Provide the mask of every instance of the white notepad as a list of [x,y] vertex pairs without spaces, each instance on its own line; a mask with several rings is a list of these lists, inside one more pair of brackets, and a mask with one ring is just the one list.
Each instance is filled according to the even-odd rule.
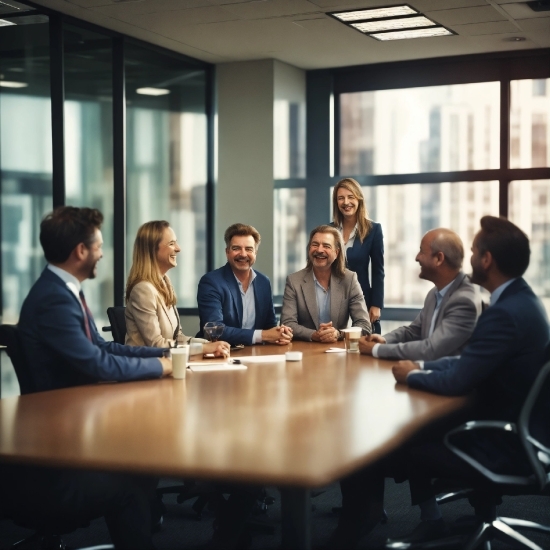
[[241,364],[232,364],[225,362],[213,362],[209,363],[203,362],[192,362],[187,364],[190,371],[197,372],[219,371],[242,370],[246,370],[248,366]]
[[236,357],[240,360],[249,363],[271,363],[279,361],[286,361],[285,354],[280,354],[276,355],[269,355],[247,356],[242,356]]
[[327,353],[341,353],[347,351],[343,348],[333,348],[331,347],[324,352]]

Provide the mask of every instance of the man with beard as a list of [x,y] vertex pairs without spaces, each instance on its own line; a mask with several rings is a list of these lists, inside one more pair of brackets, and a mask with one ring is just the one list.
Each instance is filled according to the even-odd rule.
[[323,225],[316,228],[311,232],[308,247],[308,258],[306,268],[288,276],[284,294],[281,319],[283,324],[290,327],[297,339],[330,343],[343,338],[342,329],[346,328],[351,316],[352,326],[361,327],[363,334],[371,334],[371,327],[364,297],[355,272],[346,270],[341,233],[335,228],[328,225]]
[[478,317],[481,311],[481,299],[479,293],[465,274],[461,271],[464,253],[461,239],[455,232],[444,228],[429,230],[424,236],[416,260],[420,266],[419,278],[433,282],[435,286],[427,295],[422,309],[414,321],[408,326],[401,327],[383,336],[375,334],[360,339],[359,346],[361,353],[387,359],[432,360],[447,356],[459,355],[473,332]]
[[228,227],[224,234],[227,262],[224,266],[204,275],[199,282],[197,297],[201,329],[196,336],[203,337],[203,327],[208,322],[220,322],[226,325],[221,339],[233,345],[243,344],[248,345],[263,343],[286,345],[292,340],[292,331],[284,326],[277,326],[272,296],[271,285],[268,277],[253,269],[261,239],[259,232],[253,226],[237,223]]
[[[413,443],[370,468],[342,480],[343,510],[338,528],[333,536],[334,548],[353,548],[366,531],[376,525],[383,497],[385,477],[409,478],[412,504],[420,506],[421,522],[409,535],[387,541],[392,544],[410,547],[419,542],[440,538],[446,531],[433,492],[431,478],[449,478],[477,482],[485,478],[444,446],[442,437],[446,431],[467,420],[495,420],[516,422],[525,399],[544,362],[549,339],[548,319],[542,304],[522,277],[529,264],[530,250],[528,237],[516,226],[506,219],[484,215],[472,247],[472,282],[480,285],[491,293],[490,305],[480,316],[469,342],[459,357],[448,357],[426,362],[401,361],[392,367],[396,381],[412,388],[449,396],[472,395],[471,403],[458,422],[456,418],[442,426],[428,430],[415,439]],[[459,446],[491,470],[502,473],[521,470],[525,461],[521,452],[498,434],[471,432]],[[477,501],[476,510],[495,505],[488,493],[487,500]]]
[[[125,381],[158,378],[172,373],[171,360],[163,357],[164,349],[125,346],[105,341],[99,334],[81,289],[81,283],[96,276],[97,263],[102,257],[101,213],[96,209],[62,206],[46,216],[41,224],[40,239],[48,265],[31,289],[23,304],[19,322],[19,333],[34,391],[58,389],[104,381]],[[11,510],[26,516],[59,519],[68,517],[78,522],[104,516],[115,548],[154,549],[151,537],[151,505],[157,480],[126,475],[6,464],[0,468],[0,485]]]

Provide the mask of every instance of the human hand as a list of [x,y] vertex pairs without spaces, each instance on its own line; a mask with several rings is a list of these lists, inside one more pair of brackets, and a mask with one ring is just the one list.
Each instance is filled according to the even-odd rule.
[[375,306],[371,306],[369,309],[369,314],[370,322],[373,323],[378,320],[380,319],[381,314],[381,310],[380,308]]
[[367,341],[376,343],[385,344],[386,344],[386,339],[380,335],[378,334],[371,334],[366,337]]
[[283,326],[277,326],[270,329],[262,330],[262,341],[266,343],[270,343],[280,345],[287,345],[291,342],[292,338],[292,332],[289,327]]
[[378,342],[372,341],[370,341],[370,337],[368,336],[362,336],[359,340],[359,350],[361,354],[370,355],[372,355],[372,350],[374,346]]
[[392,366],[392,372],[395,378],[398,383],[406,384],[407,376],[409,372],[419,369],[419,365],[413,361],[407,360],[401,360],[396,364]]
[[319,329],[312,334],[312,340],[327,343],[334,342],[338,340],[339,336],[339,331],[332,326],[332,321],[327,323],[320,323]]
[[164,377],[169,375],[172,374],[172,358],[162,357],[158,358],[161,363],[162,367],[162,376]]
[[208,343],[203,344],[203,354],[212,353],[216,357],[221,357],[226,358],[230,356],[230,346],[227,342],[221,341],[214,342]]

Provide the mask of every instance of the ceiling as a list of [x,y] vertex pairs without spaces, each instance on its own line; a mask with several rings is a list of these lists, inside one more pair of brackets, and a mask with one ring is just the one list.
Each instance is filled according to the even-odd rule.
[[273,58],[304,69],[314,69],[435,57],[550,47],[550,11],[533,12],[524,1],[512,0],[407,0],[407,3],[432,19],[458,33],[453,36],[386,42],[379,42],[327,16],[326,12],[348,9],[396,5],[398,0],[34,0],[35,3],[96,24],[205,61],[216,63]]

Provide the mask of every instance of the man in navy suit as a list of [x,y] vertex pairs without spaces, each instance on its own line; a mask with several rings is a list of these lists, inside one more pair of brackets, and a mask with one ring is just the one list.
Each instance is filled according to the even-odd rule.
[[[472,248],[472,282],[481,285],[491,293],[490,305],[481,315],[468,344],[460,356],[423,362],[401,361],[392,368],[397,382],[413,388],[450,396],[472,394],[472,406],[461,420],[484,419],[516,422],[525,399],[544,361],[549,339],[548,319],[542,304],[522,277],[529,264],[530,250],[528,237],[508,220],[485,215],[481,220],[481,228],[474,240]],[[356,544],[365,526],[372,528],[376,523],[376,516],[361,519],[349,511],[355,505],[366,507],[357,502],[367,501],[371,507],[382,502],[384,476],[405,475],[410,481],[412,504],[420,505],[422,521],[411,534],[390,541],[394,543],[411,544],[440,537],[445,531],[430,481],[434,477],[477,479],[481,476],[444,446],[440,432],[432,432],[373,468],[351,476],[342,482],[344,512],[335,538],[342,543],[347,521],[355,538],[344,542],[346,549]],[[473,437],[462,447],[490,467],[518,466],[509,445],[503,445],[501,441],[484,434],[482,438]]]
[[[125,346],[103,340],[98,332],[81,290],[81,283],[96,276],[97,264],[102,256],[101,214],[97,209],[66,207],[58,207],[41,222],[40,239],[48,265],[30,291],[24,302],[20,316],[19,329],[35,392],[105,381],[123,381],[159,378],[172,372],[171,360],[162,357],[163,349]],[[28,515],[40,514],[56,518],[68,517],[82,519],[104,516],[113,542],[117,548],[152,548],[150,501],[157,481],[118,474],[63,470],[25,466],[2,466],[3,488],[10,492],[10,504]]]
[[233,345],[241,344],[250,345],[260,343],[269,343],[286,345],[292,340],[292,331],[287,327],[277,327],[270,281],[266,276],[252,269],[255,262],[258,248],[261,241],[260,234],[253,226],[238,223],[230,226],[225,233],[227,263],[222,267],[204,275],[199,282],[197,298],[198,303],[201,329],[197,336],[201,336],[205,323],[218,321],[225,324],[222,339]]

